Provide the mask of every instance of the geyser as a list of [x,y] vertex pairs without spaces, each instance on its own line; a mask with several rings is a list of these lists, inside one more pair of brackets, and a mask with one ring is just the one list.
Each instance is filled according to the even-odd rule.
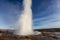
[[32,12],[31,8],[32,0],[24,0],[23,3],[24,10],[23,11],[19,19],[19,22],[20,26],[19,24],[20,27],[17,33],[19,35],[25,36],[30,35],[34,34],[33,33],[32,24]]

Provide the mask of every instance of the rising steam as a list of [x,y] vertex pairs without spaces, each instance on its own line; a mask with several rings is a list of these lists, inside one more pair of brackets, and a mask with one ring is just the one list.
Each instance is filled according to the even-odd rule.
[[25,35],[23,36],[28,35],[32,35],[33,34],[32,23],[32,12],[31,8],[32,0],[24,0],[23,3],[24,9],[19,19],[20,28],[17,33],[19,35]]

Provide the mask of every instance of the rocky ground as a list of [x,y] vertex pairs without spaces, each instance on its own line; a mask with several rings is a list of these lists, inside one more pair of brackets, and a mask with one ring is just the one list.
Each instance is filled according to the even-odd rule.
[[39,34],[41,35],[34,35],[26,36],[22,36],[10,35],[6,35],[0,36],[0,40],[60,40],[60,37],[54,35],[44,34],[46,35]]
[[43,32],[45,31],[41,32],[41,34],[37,35],[24,36],[15,35],[10,31],[0,31],[0,40],[60,40],[60,32]]

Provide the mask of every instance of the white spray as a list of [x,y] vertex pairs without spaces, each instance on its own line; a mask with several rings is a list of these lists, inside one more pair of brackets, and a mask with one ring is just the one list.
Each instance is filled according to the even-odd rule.
[[20,17],[19,24],[20,24],[20,28],[17,33],[19,34],[17,35],[24,35],[22,36],[32,35],[33,34],[32,23],[32,13],[31,8],[32,0],[24,0],[23,3],[24,9]]

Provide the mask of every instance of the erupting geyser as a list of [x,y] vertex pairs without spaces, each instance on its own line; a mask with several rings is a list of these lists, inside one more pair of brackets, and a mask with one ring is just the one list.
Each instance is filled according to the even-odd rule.
[[19,20],[20,28],[17,33],[19,35],[25,36],[30,35],[34,34],[33,33],[32,24],[32,13],[31,8],[32,0],[24,0],[23,3],[24,10],[23,11],[21,15]]

